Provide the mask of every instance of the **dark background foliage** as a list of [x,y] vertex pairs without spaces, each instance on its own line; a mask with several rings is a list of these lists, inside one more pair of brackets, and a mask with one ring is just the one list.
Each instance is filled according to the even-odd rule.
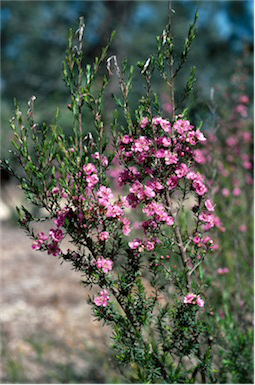
[[[1,1],[1,45],[2,49],[1,66],[1,79],[2,107],[1,121],[4,141],[9,140],[8,121],[12,113],[14,96],[25,107],[28,99],[33,95],[37,96],[36,109],[38,120],[49,121],[53,119],[56,107],[60,107],[62,124],[68,129],[72,123],[70,114],[66,107],[69,102],[67,91],[63,82],[61,70],[67,44],[68,28],[77,29],[79,16],[83,15],[86,23],[85,42],[85,62],[92,62],[94,56],[99,55],[102,46],[106,44],[112,30],[117,32],[109,54],[115,54],[121,59],[127,56],[129,64],[135,64],[139,60],[146,60],[150,54],[156,52],[156,42],[155,37],[161,33],[168,20],[168,1]],[[237,58],[242,58],[244,51],[253,51],[253,4],[252,0],[244,1],[190,1],[180,0],[172,2],[175,13],[173,17],[173,27],[176,40],[176,58],[180,57],[183,45],[183,41],[188,29],[188,24],[192,22],[195,10],[199,9],[198,31],[197,38],[193,46],[185,69],[187,77],[192,65],[197,66],[197,92],[199,96],[209,98],[210,89],[218,83],[222,84],[228,80],[235,67]],[[131,105],[137,102],[143,86],[137,70],[135,74],[136,80]],[[182,75],[176,84],[176,96],[185,83],[186,77]],[[162,86],[162,82],[155,78],[154,87],[163,94],[167,91]],[[109,103],[111,103],[110,93],[118,88],[113,83],[109,90]],[[83,129],[91,129],[88,117],[88,123]],[[202,108],[199,118],[204,118]],[[7,155],[4,148],[3,153]]]

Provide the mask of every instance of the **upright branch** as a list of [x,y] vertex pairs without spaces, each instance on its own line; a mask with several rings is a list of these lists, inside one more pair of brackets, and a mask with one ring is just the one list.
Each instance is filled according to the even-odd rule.
[[174,63],[173,56],[173,50],[172,33],[171,29],[172,17],[172,13],[171,0],[169,0],[169,18],[168,27],[169,47],[169,56],[170,76],[170,92],[172,113],[172,120],[174,120],[175,116],[175,108],[174,89],[174,71],[173,67]]
[[82,148],[82,103],[83,105],[82,91],[81,86],[82,88],[82,76],[83,72],[82,67],[83,51],[83,38],[85,26],[83,17],[80,17],[80,23],[78,33],[78,88],[78,116],[79,136],[79,150],[80,156],[81,158]]
[[111,66],[111,61],[113,60],[114,65],[115,69],[119,82],[119,84],[123,98],[124,103],[123,104],[124,113],[127,120],[129,130],[129,134],[132,135],[133,127],[134,129],[133,125],[129,108],[128,97],[128,88],[124,80],[123,75],[119,67],[116,55],[113,55],[107,59],[107,68],[109,75],[112,75]]

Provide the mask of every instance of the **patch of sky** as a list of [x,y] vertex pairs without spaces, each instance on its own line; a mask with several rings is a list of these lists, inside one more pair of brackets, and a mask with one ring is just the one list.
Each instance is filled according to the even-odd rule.
[[64,16],[67,21],[71,22],[76,19],[79,15],[81,8],[81,6],[86,7],[86,1],[70,1],[72,2],[67,2],[68,6],[66,7],[65,8],[65,12]]
[[11,59],[15,59],[19,53],[22,45],[25,40],[23,36],[16,36],[16,37],[12,39],[12,40],[4,49],[4,53],[7,57]]
[[155,17],[155,11],[154,7],[150,4],[148,3],[144,3],[140,2],[142,3],[138,5],[137,6],[134,10],[133,14],[130,21],[133,26],[137,26],[143,23],[149,22],[152,21]]
[[145,2],[147,3],[141,1],[140,3],[137,3],[137,5],[134,9],[133,12],[130,17],[129,24],[129,25],[126,31],[123,31],[123,39],[124,39],[126,43],[130,43],[133,39],[132,35],[137,32],[137,31],[141,26],[142,25],[147,23],[148,24],[152,22],[156,18],[155,7],[155,1],[152,1],[153,5],[149,2]]
[[94,12],[92,7],[91,13],[91,17],[87,20],[86,25],[86,39],[90,45],[95,45],[99,43],[99,37],[97,31],[99,28],[103,18],[102,16],[105,10],[103,5],[101,1],[97,1],[94,3],[94,7],[96,7],[96,11]]
[[4,7],[1,10],[1,30],[4,28],[5,24],[5,23],[9,21],[11,17],[11,12],[8,8]]
[[215,19],[215,27],[220,38],[225,39],[225,40],[229,39],[232,33],[232,26],[227,13],[226,10],[222,9],[221,10],[217,12],[214,19]]

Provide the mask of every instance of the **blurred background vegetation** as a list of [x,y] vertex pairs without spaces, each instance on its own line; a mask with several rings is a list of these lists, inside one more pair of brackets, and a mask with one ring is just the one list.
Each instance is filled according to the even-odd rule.
[[[72,123],[71,114],[66,106],[69,102],[67,90],[62,80],[62,64],[67,46],[68,28],[78,29],[78,17],[83,15],[86,23],[85,42],[85,62],[91,63],[94,57],[99,55],[102,47],[106,45],[112,30],[117,32],[109,54],[116,54],[120,60],[127,57],[129,65],[134,64],[139,60],[146,60],[150,54],[156,53],[156,36],[161,33],[168,20],[167,1],[9,1],[2,0],[1,5],[1,45],[2,49],[1,66],[1,77],[2,109],[1,120],[3,143],[9,142],[10,134],[8,121],[12,115],[14,96],[24,109],[31,95],[37,96],[35,110],[38,121],[51,122],[54,118],[56,107],[60,108],[60,121],[66,130],[70,130]],[[242,58],[244,51],[253,53],[253,1],[189,1],[181,0],[172,2],[175,13],[173,23],[175,40],[176,58],[180,57],[188,26],[192,22],[195,10],[199,9],[198,33],[183,74],[176,82],[176,96],[180,94],[193,64],[197,67],[196,104],[196,113],[199,119],[203,119],[208,111],[204,111],[202,99],[209,98],[211,88],[227,82],[235,67],[236,59]],[[143,89],[143,81],[136,69],[131,104],[133,108]],[[107,112],[112,102],[111,93],[118,91],[117,81],[108,88]],[[161,81],[156,76],[153,87],[164,96],[167,91]],[[92,130],[90,116],[86,116],[84,131]],[[7,146],[2,146],[2,154],[8,157]],[[201,109],[197,108],[201,102]]]
[[[71,132],[72,115],[67,106],[70,100],[62,78],[62,65],[67,47],[69,28],[78,29],[79,16],[84,16],[86,25],[84,46],[85,63],[92,63],[95,56],[99,56],[102,47],[106,45],[112,30],[117,31],[108,55],[116,54],[120,61],[127,57],[129,66],[156,53],[156,36],[161,34],[168,20],[168,1],[7,1],[1,1],[1,116],[2,158],[8,158],[12,133],[9,127],[9,120],[13,114],[13,100],[17,99],[23,112],[27,110],[27,102],[32,95],[36,95],[35,110],[36,122],[54,122],[56,108],[60,107],[60,122],[67,133]],[[30,241],[7,221],[2,222],[5,255],[3,261],[3,303],[2,334],[3,382],[114,383],[124,381],[116,370],[111,356],[104,346],[110,343],[109,332],[92,322],[83,287],[78,287],[78,277],[71,271],[69,266],[59,269],[59,263],[48,257],[30,253]],[[197,81],[194,92],[187,102],[192,123],[204,122],[203,128],[209,131],[213,123],[212,112],[209,107],[213,88],[214,89],[216,108],[222,129],[235,104],[230,99],[240,92],[229,87],[231,78],[241,64],[245,69],[245,91],[252,106],[253,88],[253,0],[229,1],[197,1],[179,0],[173,2],[173,33],[175,37],[176,59],[180,57],[185,37],[197,8],[199,12],[197,36],[182,74],[176,81],[176,97],[180,95],[193,65],[197,67],[196,75]],[[241,204],[235,207],[219,195],[217,204],[222,213],[221,220],[228,230],[219,236],[220,251],[215,261],[208,260],[208,269],[215,271],[218,266],[227,266],[231,273],[226,277],[214,275],[216,288],[212,288],[213,305],[218,311],[221,325],[229,339],[229,357],[222,359],[222,381],[231,382],[224,371],[228,365],[236,376],[236,382],[246,381],[245,375],[250,371],[251,347],[251,322],[253,309],[252,268],[253,243],[251,218],[252,188],[247,185],[249,200],[244,196],[240,197]],[[103,113],[110,128],[111,110],[114,105],[111,93],[118,94],[118,81],[114,76],[108,88]],[[144,84],[136,67],[130,104],[132,110],[143,93]],[[153,87],[160,97],[162,105],[169,101],[168,91],[159,77],[154,76]],[[85,114],[83,120],[83,131],[94,131],[91,115]],[[232,134],[227,129],[218,138],[222,154],[225,144],[224,136]],[[231,181],[218,180],[219,188],[232,188]],[[6,189],[2,197],[7,204],[12,196],[11,190]],[[251,120],[242,122],[243,130],[252,131]],[[248,231],[237,235],[238,225],[247,224]],[[2,172],[3,187],[10,184],[7,175]],[[235,169],[231,168],[223,158],[224,166],[235,174]],[[238,354],[241,349],[244,353],[243,358]],[[252,154],[252,145],[247,153]],[[88,318],[84,321],[84,311]],[[237,370],[241,367],[245,374]],[[9,206],[16,206],[12,201]]]

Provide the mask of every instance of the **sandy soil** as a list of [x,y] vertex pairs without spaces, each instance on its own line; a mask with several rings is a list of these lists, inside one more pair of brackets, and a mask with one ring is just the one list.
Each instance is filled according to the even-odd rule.
[[31,250],[31,241],[21,229],[9,225],[2,222],[1,229],[1,238],[2,242],[1,251],[2,260],[1,289],[1,319],[2,353],[1,382],[6,383],[20,383],[24,382],[37,383],[93,383],[118,382],[107,347],[110,343],[110,330],[93,320],[90,307],[86,302],[88,291],[79,282],[81,277],[79,273],[73,271],[68,263],[61,264],[57,258]]

